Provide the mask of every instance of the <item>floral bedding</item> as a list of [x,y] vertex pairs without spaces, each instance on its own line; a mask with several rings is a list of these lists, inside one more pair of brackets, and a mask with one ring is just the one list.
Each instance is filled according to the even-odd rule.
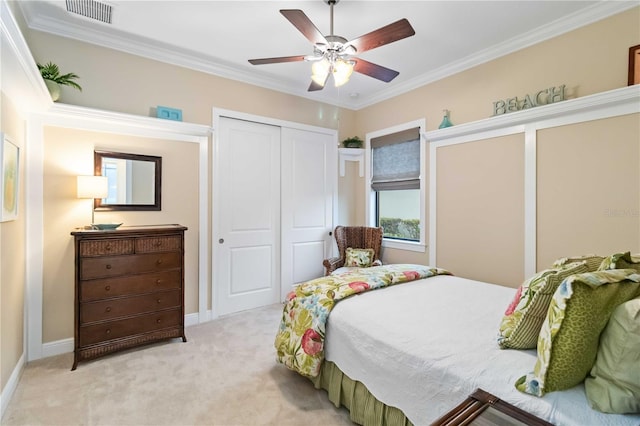
[[281,321],[275,341],[275,347],[277,351],[277,360],[289,368],[305,376],[316,377],[319,373],[324,357],[325,325],[330,312],[338,301],[358,293],[438,275],[452,275],[449,271],[440,268],[411,264],[393,264],[382,266],[356,269],[345,273],[322,277],[301,284],[288,294]]

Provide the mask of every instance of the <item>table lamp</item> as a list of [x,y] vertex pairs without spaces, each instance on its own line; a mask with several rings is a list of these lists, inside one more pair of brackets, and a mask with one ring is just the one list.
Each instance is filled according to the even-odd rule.
[[[88,199],[95,199],[97,198],[101,199],[107,197],[108,193],[108,179],[104,176],[77,176],[77,198]],[[92,202],[91,210],[92,216],[91,225],[94,225],[94,207]]]

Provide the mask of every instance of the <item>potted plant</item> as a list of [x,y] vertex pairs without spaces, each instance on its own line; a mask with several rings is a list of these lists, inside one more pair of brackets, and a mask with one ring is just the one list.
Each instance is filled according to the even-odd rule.
[[344,147],[347,148],[362,148],[363,144],[363,140],[358,137],[359,136],[353,136],[355,137],[350,137],[342,141]]
[[60,86],[62,85],[69,86],[82,91],[82,89],[80,85],[74,81],[76,79],[80,77],[74,73],[60,74],[59,67],[51,62],[49,62],[44,65],[37,64],[39,70],[42,76],[54,102],[58,100],[60,96]]

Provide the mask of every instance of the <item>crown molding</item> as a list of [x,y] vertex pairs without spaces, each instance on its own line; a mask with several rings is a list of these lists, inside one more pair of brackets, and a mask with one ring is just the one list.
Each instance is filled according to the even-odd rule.
[[514,38],[505,41],[488,49],[478,52],[459,61],[455,61],[444,66],[402,83],[396,85],[392,88],[380,91],[360,103],[353,105],[354,109],[358,110],[418,88],[482,64],[571,31],[614,15],[640,5],[638,1],[604,1],[585,9]]
[[361,99],[344,102],[317,92],[310,94],[288,81],[257,75],[219,59],[144,38],[98,27],[87,28],[79,23],[62,22],[51,17],[34,16],[28,2],[21,2],[20,7],[29,28],[89,43],[158,61],[281,92],[353,110],[358,110],[413,90],[417,88],[525,48],[640,5],[638,1],[633,1],[602,1],[590,7],[489,48],[474,54],[460,61],[456,61],[407,81],[379,91],[375,94]]
[[43,110],[49,107],[53,102],[50,95],[38,70],[35,61],[10,8],[5,0],[0,0],[0,22],[1,50],[2,54],[0,87],[15,104],[19,111],[26,112]]
[[335,99],[321,93],[310,94],[306,90],[296,89],[297,85],[292,81],[286,81],[271,77],[259,76],[240,67],[235,66],[219,58],[203,54],[186,49],[179,49],[169,44],[130,34],[100,26],[89,28],[83,25],[81,21],[71,23],[48,16],[37,16],[33,13],[30,2],[20,3],[22,12],[30,29],[44,32],[108,48],[173,65],[190,69],[249,84],[346,108],[353,107],[343,103],[336,103]]

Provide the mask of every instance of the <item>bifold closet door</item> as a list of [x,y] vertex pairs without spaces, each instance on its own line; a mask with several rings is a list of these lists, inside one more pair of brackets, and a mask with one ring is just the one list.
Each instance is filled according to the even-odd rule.
[[213,219],[219,223],[219,232],[216,236],[213,267],[214,281],[214,297],[217,297],[218,314],[222,315],[275,303],[280,300],[280,163],[281,131],[280,127],[221,117],[219,128],[216,154],[218,158],[216,164],[219,169],[214,176],[221,181],[214,185],[220,193],[216,195],[217,205],[213,206]]

